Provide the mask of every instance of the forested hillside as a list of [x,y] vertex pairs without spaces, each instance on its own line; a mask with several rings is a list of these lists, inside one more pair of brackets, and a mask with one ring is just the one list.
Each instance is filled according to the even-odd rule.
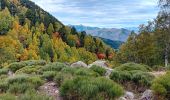
[[1,58],[0,64],[8,63],[16,61],[33,60],[43,59],[52,62],[56,61],[67,62],[73,62],[81,60],[87,63],[94,61],[99,58],[101,59],[106,58],[112,59],[114,54],[114,50],[112,49],[99,39],[86,34],[85,32],[77,32],[74,27],[72,28],[68,27],[64,25],[54,17],[39,7],[34,3],[28,0],[0,0],[1,7],[0,16],[0,42]]

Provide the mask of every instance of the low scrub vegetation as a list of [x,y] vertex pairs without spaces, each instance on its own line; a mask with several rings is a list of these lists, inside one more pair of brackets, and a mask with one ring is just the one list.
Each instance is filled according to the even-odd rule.
[[[145,89],[150,87],[152,83],[152,81],[154,78],[154,76],[147,72],[151,70],[150,69],[148,66],[144,65],[137,64],[133,63],[127,63],[125,64],[124,64],[116,68],[115,69],[112,73],[111,72],[110,79],[111,79],[123,85],[126,89],[130,90],[132,89],[136,92],[144,91]],[[134,87],[136,89],[133,89]],[[125,83],[127,84],[124,84]]]
[[0,83],[0,88],[2,88],[1,91],[4,92],[8,92],[16,94],[21,93],[25,93],[27,90],[32,89],[36,89],[41,85],[42,85],[44,81],[39,77],[37,76],[31,76],[24,74],[22,75],[18,75],[11,77],[8,78],[3,80],[4,81]]
[[42,66],[46,64],[46,61],[40,60],[31,60],[27,61],[17,62],[11,63],[8,67],[9,69],[14,72],[26,66],[32,66],[35,65],[33,66],[38,65]]
[[168,100],[170,97],[170,72],[167,73],[167,74],[155,79],[153,82],[152,86],[152,90],[153,89],[155,94],[159,100]]
[[106,69],[103,68],[95,65],[93,65],[90,69],[98,73],[99,75],[104,76],[106,72]]
[[110,80],[105,78],[100,77],[96,78],[84,77],[77,77],[70,80],[68,80],[64,82],[61,86],[60,91],[61,91],[61,95],[66,99],[73,100],[90,100],[88,99],[95,100],[99,100],[106,99],[110,100],[113,99],[113,100],[118,97],[122,95],[123,93],[123,88],[117,84]]
[[119,66],[120,67],[115,68],[115,70],[120,71],[128,71],[137,70],[147,72],[151,70],[151,68],[149,66],[141,64],[131,63],[126,63]]

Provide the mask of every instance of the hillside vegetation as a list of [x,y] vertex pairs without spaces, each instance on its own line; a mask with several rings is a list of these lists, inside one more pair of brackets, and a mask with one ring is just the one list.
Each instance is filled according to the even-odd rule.
[[0,23],[0,51],[1,59],[0,64],[11,63],[11,62],[29,60],[34,60],[43,59],[47,61],[53,62],[57,61],[66,62],[74,62],[80,60],[85,61],[83,62],[89,63],[94,61],[98,58],[102,59],[104,58],[108,59],[112,59],[114,54],[114,50],[110,47],[106,45],[103,41],[99,39],[86,34],[85,32],[77,32],[74,27],[72,28],[65,26],[54,17],[36,5],[32,2],[28,0],[1,0]]

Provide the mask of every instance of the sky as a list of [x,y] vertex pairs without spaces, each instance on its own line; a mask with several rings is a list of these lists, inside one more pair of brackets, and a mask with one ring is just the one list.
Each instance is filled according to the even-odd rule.
[[59,20],[66,25],[70,24],[73,25],[78,25],[83,24],[81,25],[89,26],[105,28],[116,28],[133,27],[137,27],[141,24],[145,24],[149,21],[155,18],[156,18],[157,14],[159,10],[157,6],[157,0],[31,0],[41,7],[46,11],[47,11],[54,16]]

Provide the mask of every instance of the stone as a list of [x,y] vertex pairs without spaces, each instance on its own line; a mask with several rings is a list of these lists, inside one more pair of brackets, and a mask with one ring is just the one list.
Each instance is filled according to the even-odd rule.
[[108,68],[106,68],[106,71],[105,76],[109,77],[113,70],[114,69]]
[[127,91],[126,91],[124,96],[120,97],[119,100],[134,100],[134,96],[135,98],[134,93]]
[[120,97],[119,100],[128,100],[124,97]]
[[154,97],[153,92],[153,91],[148,89],[148,90],[145,91],[142,96],[140,100],[153,100]]
[[108,66],[106,62],[107,61],[99,60],[94,62],[88,66],[89,68],[93,66],[94,65],[105,68],[108,68]]
[[85,62],[79,61],[77,62],[76,62],[72,64],[71,63],[71,67],[86,67],[87,69],[87,64],[83,63]]
[[125,94],[125,98],[128,100],[133,100],[134,98],[134,93],[130,92],[127,91]]

